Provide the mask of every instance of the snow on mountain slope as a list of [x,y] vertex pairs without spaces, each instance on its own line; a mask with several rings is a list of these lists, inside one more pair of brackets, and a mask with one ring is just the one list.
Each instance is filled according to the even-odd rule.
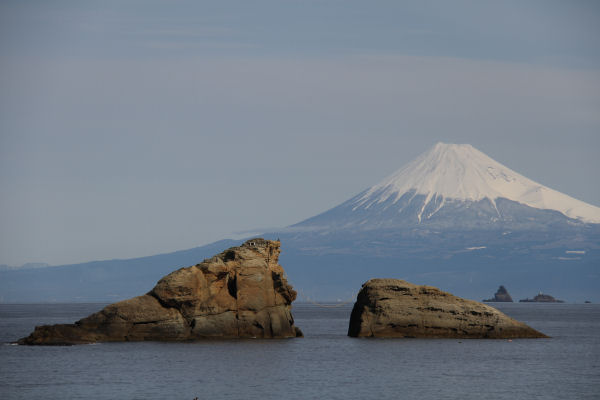
[[438,205],[435,213],[444,206],[446,200],[478,201],[488,199],[495,207],[497,198],[505,198],[537,209],[556,210],[568,217],[588,223],[600,223],[600,208],[586,203],[544,186],[525,177],[492,159],[469,144],[453,144],[437,143],[434,147],[368,190],[356,200],[353,209],[363,208],[367,209],[374,205],[393,199],[394,203],[407,193],[426,196],[418,217],[420,222],[424,210],[430,202],[435,200]]

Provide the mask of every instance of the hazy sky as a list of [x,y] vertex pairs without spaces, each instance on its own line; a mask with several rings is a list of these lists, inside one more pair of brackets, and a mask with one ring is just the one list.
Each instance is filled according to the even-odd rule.
[[329,209],[383,178],[438,142],[469,143],[522,175],[600,207],[600,4],[596,1],[307,1],[37,1],[1,1],[0,10],[0,263],[17,265],[28,262],[66,263],[148,255],[201,245],[244,231],[286,226]]

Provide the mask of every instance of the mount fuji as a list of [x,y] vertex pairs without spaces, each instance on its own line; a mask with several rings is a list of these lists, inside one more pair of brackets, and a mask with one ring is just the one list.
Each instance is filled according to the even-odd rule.
[[438,144],[385,179],[332,209],[294,225],[276,234],[289,249],[289,261],[284,257],[290,276],[297,276],[301,287],[315,287],[315,277],[320,277],[320,292],[335,293],[336,280],[359,282],[371,277],[396,277],[442,287],[468,297],[480,298],[500,284],[506,284],[515,294],[548,291],[573,299],[596,298],[600,292],[600,208],[578,200],[529,179],[494,160],[469,144]]
[[[478,299],[490,297],[499,285],[505,285],[516,298],[530,297],[540,291],[571,301],[600,301],[600,208],[578,200],[528,179],[467,144],[449,144],[439,143],[416,159],[378,183],[328,211],[281,230],[260,235],[272,239],[280,238],[282,242],[281,262],[301,299],[335,300],[352,298],[363,282],[371,278],[400,278],[416,283],[436,286],[463,297]],[[224,240],[205,246],[172,253],[127,260],[112,260],[57,267],[0,271],[0,302],[34,301],[112,301],[133,296],[152,286],[162,276],[177,268],[194,264],[242,240]]]
[[600,208],[588,204],[546,187],[525,177],[497,162],[468,144],[450,144],[438,143],[434,147],[382,181],[333,209],[295,225],[297,227],[309,227],[328,229],[366,229],[416,227],[437,227],[492,228],[503,225],[515,228],[542,226],[552,222],[579,223],[600,223]]

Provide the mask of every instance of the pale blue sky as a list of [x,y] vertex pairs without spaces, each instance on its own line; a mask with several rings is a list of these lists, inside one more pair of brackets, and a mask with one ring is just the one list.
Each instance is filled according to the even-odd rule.
[[139,256],[192,247],[230,236],[235,232],[289,225],[332,207],[388,175],[438,141],[469,143],[506,165],[536,181],[593,204],[600,206],[599,163],[600,135],[600,7],[596,1],[436,1],[277,1],[265,2],[95,1],[2,1],[0,11],[0,263],[48,262],[53,264]]

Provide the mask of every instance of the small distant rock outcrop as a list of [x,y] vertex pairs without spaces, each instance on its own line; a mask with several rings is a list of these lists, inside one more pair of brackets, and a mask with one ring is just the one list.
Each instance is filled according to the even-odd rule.
[[513,302],[512,298],[505,287],[501,285],[495,294],[493,298],[483,300],[483,302]]
[[565,301],[556,299],[552,296],[547,294],[540,293],[537,295],[532,299],[528,298],[519,300],[519,302],[535,302],[554,303],[565,303],[563,302]]
[[402,280],[392,279],[372,279],[363,285],[351,314],[348,335],[352,337],[385,337],[418,338],[542,338],[548,337],[525,324],[511,318],[492,307],[475,301],[463,299],[430,286],[418,286]]
[[197,265],[177,270],[162,278],[150,292],[144,295],[109,305],[102,310],[72,324],[38,326],[30,336],[19,340],[18,344],[35,345],[64,345],[100,342],[127,341],[183,341],[207,339],[250,338],[286,338],[302,336],[301,331],[295,326],[291,311],[291,303],[296,299],[296,293],[286,281],[283,268],[278,264],[280,242],[254,238],[237,247],[233,247]]

